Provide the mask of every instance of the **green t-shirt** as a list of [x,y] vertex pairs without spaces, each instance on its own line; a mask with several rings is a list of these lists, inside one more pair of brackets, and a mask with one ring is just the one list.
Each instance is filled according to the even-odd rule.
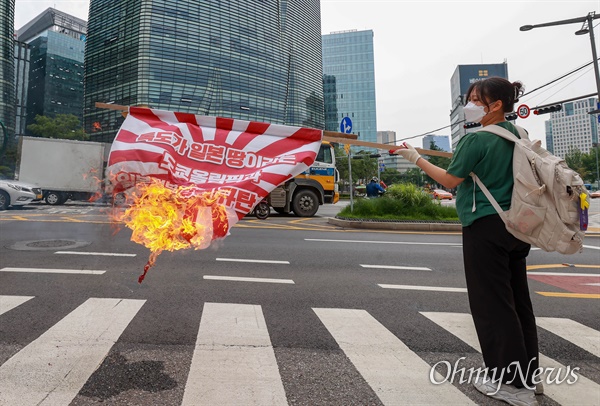
[[[512,168],[514,143],[504,139],[497,135],[484,131],[478,131],[464,136],[459,142],[455,151],[447,172],[457,177],[466,179],[457,187],[456,207],[459,219],[463,227],[469,226],[479,218],[497,213],[497,212],[482,191],[474,182],[470,175],[471,171],[476,174],[504,210],[509,210],[512,196],[513,182],[513,172]],[[510,131],[519,137],[517,129],[509,122],[505,121],[497,124]],[[473,197],[475,197],[475,209],[473,212]]]

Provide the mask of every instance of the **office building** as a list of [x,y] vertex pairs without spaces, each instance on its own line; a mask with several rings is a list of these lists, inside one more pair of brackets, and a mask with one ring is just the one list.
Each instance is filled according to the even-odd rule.
[[547,149],[555,155],[563,158],[569,153],[574,150],[578,150],[584,153],[589,153],[593,145],[598,143],[598,117],[588,113],[596,109],[597,101],[596,97],[564,103],[563,102],[561,111],[550,112],[550,119],[546,121],[546,137],[552,141],[547,144]]
[[451,152],[449,138],[448,136],[442,136],[430,134],[423,137],[422,142],[422,149],[431,149],[431,143],[433,142],[437,148],[441,149],[442,151]]
[[121,112],[95,108],[96,101],[126,106],[143,105],[158,109],[282,124],[324,128],[323,79],[320,43],[320,6],[318,0],[307,0],[272,2],[232,0],[225,2],[201,2],[190,0],[166,0],[162,2],[91,0],[86,52],[84,128],[94,141],[112,142],[123,119]]
[[[350,118],[352,125],[352,133],[357,135],[359,140],[376,142],[377,138],[376,103],[373,30],[358,31],[354,30],[329,33],[322,36],[323,74],[324,74],[326,129],[333,131],[340,131],[341,120],[346,117]],[[366,149],[363,147],[352,147],[352,149]]]
[[465,120],[463,108],[467,103],[465,99],[467,90],[472,83],[491,77],[500,77],[508,79],[508,68],[506,62],[499,64],[458,65],[455,70],[451,78],[451,111],[450,116],[452,144],[452,150],[455,149],[461,137],[468,132],[472,132],[477,130],[477,128],[469,129],[464,128]]
[[15,111],[16,115],[15,122],[15,135],[25,135],[26,127],[27,123],[26,108],[28,97],[29,71],[30,67],[30,49],[28,44],[18,41],[15,38],[14,45],[15,83]]
[[85,21],[53,8],[48,8],[17,31],[17,40],[27,44],[29,51],[29,79],[27,99],[26,125],[34,123],[37,115],[53,117],[59,114],[72,114],[76,116],[82,121],[83,115],[83,78],[84,70],[83,66],[87,25]]
[[14,85],[14,58],[11,52],[13,48],[14,16],[14,12],[15,0],[3,0],[0,4],[0,48],[2,51],[0,54],[0,89],[1,93],[0,104],[0,120],[3,132],[0,136],[13,139],[15,128],[15,115],[14,98],[15,94]]

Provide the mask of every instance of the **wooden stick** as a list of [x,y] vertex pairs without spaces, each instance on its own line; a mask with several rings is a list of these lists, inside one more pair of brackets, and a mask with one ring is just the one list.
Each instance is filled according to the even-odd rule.
[[[330,142],[343,144],[347,144],[367,147],[381,149],[385,150],[398,149],[398,145],[384,144],[371,142],[352,139],[342,138],[323,135],[323,140]],[[450,158],[454,155],[452,153],[443,151],[429,150],[419,148],[415,148],[418,153],[422,155],[437,156]]]
[[[356,134],[348,134],[331,131],[323,131],[323,140],[334,143],[347,144],[367,147],[386,150],[394,149],[395,145],[370,142],[358,140]],[[453,154],[452,153],[443,151],[427,150],[419,148],[415,148],[419,154],[425,155],[445,157],[451,158]],[[97,102],[94,104],[98,108],[122,111],[129,111],[127,106]]]
[[94,107],[105,109],[115,110],[124,111],[128,111],[128,107],[126,106],[119,105],[106,103],[96,102]]

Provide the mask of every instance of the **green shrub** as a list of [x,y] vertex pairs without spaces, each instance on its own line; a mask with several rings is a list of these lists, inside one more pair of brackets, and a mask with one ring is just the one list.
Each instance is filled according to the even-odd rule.
[[352,213],[349,205],[340,211],[337,217],[364,219],[387,220],[416,220],[459,221],[455,207],[451,206],[443,206],[437,201],[432,200],[431,196],[415,185],[406,183],[408,184],[399,184],[390,186],[383,197],[368,199],[359,199],[354,202]]

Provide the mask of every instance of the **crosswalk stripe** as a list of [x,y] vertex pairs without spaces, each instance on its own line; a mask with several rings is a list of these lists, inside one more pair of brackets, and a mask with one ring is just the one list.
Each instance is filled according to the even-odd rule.
[[570,319],[543,317],[539,317],[535,319],[539,326],[555,334],[593,354],[598,357],[600,357],[600,332]]
[[90,298],[51,328],[4,363],[0,368],[0,405],[7,405],[65,405],[70,403],[106,356],[110,349],[145,302],[145,300]]
[[183,399],[182,405],[243,405],[247,406],[278,405],[287,405],[287,401],[270,338],[268,333],[261,306],[244,304],[205,303]]
[[[600,386],[591,380],[579,374],[578,379],[576,383],[570,385],[565,383],[561,385],[551,384],[544,383],[544,394],[550,397],[562,405],[568,405],[576,403],[578,405],[598,405],[600,393]],[[421,312],[421,314],[448,331],[481,353],[481,351],[472,318],[471,314],[457,313]],[[539,356],[540,366],[543,368],[554,368],[555,373],[560,370],[563,377],[568,367],[540,353]]]
[[0,295],[0,315],[1,315],[18,306],[33,298],[33,296],[10,296]]
[[[429,381],[431,366],[424,361],[366,311],[357,309],[340,309],[314,308],[313,310],[347,356],[385,405],[415,404],[474,404],[471,400],[450,383],[435,385]],[[438,383],[444,379],[440,375],[436,374]]]

